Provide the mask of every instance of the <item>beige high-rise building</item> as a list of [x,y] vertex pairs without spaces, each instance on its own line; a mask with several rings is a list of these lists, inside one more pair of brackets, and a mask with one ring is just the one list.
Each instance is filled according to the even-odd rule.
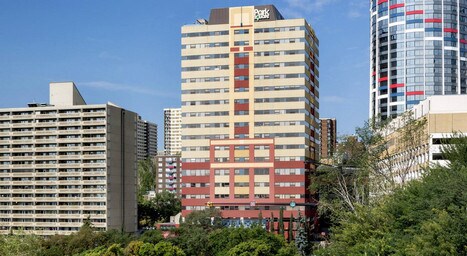
[[115,229],[130,232],[137,230],[136,174],[137,162],[136,155],[136,134],[138,115],[113,104],[87,105],[77,89],[72,82],[50,83],[50,104],[31,104],[26,108],[0,108],[0,235],[18,230],[41,235],[66,234],[79,230],[85,220],[89,217],[93,225],[99,230]]
[[[421,178],[427,167],[431,164],[446,164],[447,162],[442,153],[443,146],[451,143],[451,137],[458,133],[463,135],[467,135],[467,95],[438,95],[431,96],[414,106],[411,110],[391,121],[384,133],[384,143],[389,147],[383,156],[380,165],[381,169],[377,171],[384,174],[384,180],[387,184],[382,183],[377,177],[373,177],[373,182],[378,185],[377,188],[387,186],[385,185],[392,183],[396,185],[405,185],[408,181]],[[385,186],[379,186],[381,184]]]
[[164,110],[164,146],[165,154],[170,155],[176,155],[181,153],[181,108],[168,108]]
[[285,19],[273,5],[212,9],[209,20],[198,20],[196,24],[182,26],[182,160],[183,178],[182,199],[183,215],[212,205],[222,210],[223,217],[257,218],[260,211],[267,217],[272,213],[277,216],[281,207],[285,207],[285,216],[297,215],[298,210],[310,216],[312,199],[307,189],[309,171],[315,168],[315,161],[319,153],[319,123],[318,40],[314,31],[305,19]]

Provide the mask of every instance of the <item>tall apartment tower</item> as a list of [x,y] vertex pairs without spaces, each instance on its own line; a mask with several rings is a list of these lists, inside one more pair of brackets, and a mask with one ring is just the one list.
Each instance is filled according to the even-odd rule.
[[136,130],[137,114],[111,104],[87,105],[72,82],[50,84],[50,104],[31,104],[26,108],[0,108],[0,234],[7,234],[16,230],[42,235],[67,234],[78,230],[89,216],[94,226],[99,230],[115,229],[133,232],[137,229],[136,170]]
[[185,217],[189,212],[211,206],[221,209],[224,218],[257,218],[261,210],[263,216],[270,216],[271,211],[277,217],[281,207],[285,207],[285,216],[297,215],[298,210],[311,214],[310,207],[305,207],[311,200],[307,189],[309,171],[313,169],[319,152],[318,75],[318,40],[314,31],[305,19],[285,19],[273,5],[212,9],[209,20],[199,20],[196,25],[182,26],[182,165],[183,170],[182,185],[182,213]]
[[168,108],[164,110],[164,150],[167,155],[176,155],[181,153],[181,108]]
[[148,121],[140,119],[142,118],[138,116],[137,127],[137,155],[138,161],[147,159],[148,158],[152,158],[157,155],[157,125]]
[[467,86],[466,78],[467,74],[467,31],[465,27],[467,23],[467,1],[460,0],[371,0],[371,30],[370,43],[371,47],[370,96],[370,118],[379,116],[383,119],[397,116],[431,95],[441,95],[466,94]]
[[320,128],[321,148],[321,153],[320,155],[321,159],[327,159],[332,157],[335,152],[336,148],[337,140],[337,122],[335,118],[321,118],[320,120],[320,124],[321,130]]

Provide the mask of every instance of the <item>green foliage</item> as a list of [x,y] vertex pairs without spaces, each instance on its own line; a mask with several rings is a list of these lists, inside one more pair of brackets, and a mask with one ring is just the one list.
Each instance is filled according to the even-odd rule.
[[31,235],[20,234],[16,235],[6,235],[0,236],[0,255],[5,256],[15,256],[19,255],[26,256],[32,256],[37,254],[40,247],[41,241],[42,243],[42,238],[37,236]]
[[143,233],[139,238],[138,240],[139,240],[145,243],[149,243],[156,244],[163,240],[164,238],[162,233],[160,230],[154,229],[156,230],[148,230]]
[[138,203],[138,214],[139,224],[140,228],[145,227],[154,227],[155,223],[160,222],[167,222],[170,220],[170,216],[174,216],[181,211],[181,201],[176,196],[176,195],[167,191],[156,194],[155,198],[148,200],[141,198]]
[[140,246],[138,253],[139,256],[156,256],[156,249],[154,245],[150,243],[145,243]]
[[138,164],[138,188],[137,192],[138,194],[138,198],[140,201],[143,197],[145,195],[150,191],[154,191],[155,181],[155,176],[156,178],[154,163],[152,159],[148,158],[149,159],[139,161]]
[[132,241],[131,241],[124,250],[124,255],[127,256],[139,256],[139,252],[141,247],[145,242],[136,240]]
[[306,222],[305,218],[301,216],[300,211],[298,216],[296,226],[297,226],[297,230],[295,240],[295,245],[299,252],[299,254],[304,256],[308,254],[310,250],[310,246],[308,242],[308,234],[305,226]]
[[156,252],[155,256],[185,256],[185,253],[178,247],[169,242],[160,242],[155,246],[155,250]]
[[294,223],[294,218],[292,213],[289,220],[288,229],[288,240],[290,243],[293,239],[293,235]]
[[463,149],[467,148],[465,141],[456,145],[455,150],[448,149],[445,153],[451,157],[451,165],[447,167],[437,166],[431,169],[421,181],[413,181],[404,188],[398,189],[374,207],[359,206],[356,212],[338,226],[334,228],[330,244],[327,248],[317,251],[317,255],[340,255],[344,254],[357,255],[365,254],[372,255],[467,255],[467,216],[467,194],[465,190],[467,183],[467,169],[465,160],[462,155]]
[[280,208],[279,217],[278,228],[278,232],[280,235],[284,235],[284,223],[283,219],[284,209],[283,207]]
[[259,240],[252,240],[247,242],[243,242],[237,245],[228,251],[227,256],[265,256],[274,255],[271,250],[270,246]]
[[209,234],[207,230],[202,227],[196,225],[188,224],[184,224],[179,227],[175,232],[176,237],[166,239],[181,248],[187,255],[211,255],[208,247],[209,241]]
[[274,233],[274,216],[272,210],[271,212],[271,216],[269,226],[271,234],[272,233]]
[[217,229],[222,227],[222,222],[221,224],[222,219],[220,210],[216,208],[207,208],[207,209],[199,211],[194,211],[189,214],[185,219],[185,222],[181,224],[181,226],[192,227],[200,227],[205,230],[209,231]]
[[266,245],[267,245],[269,251],[275,254],[286,244],[285,239],[281,236],[273,234],[268,232],[262,228],[257,226],[253,228],[225,228],[216,230],[209,235],[208,239],[209,243],[209,250],[215,255],[226,255],[233,248],[242,243],[247,242],[253,240],[257,240]]

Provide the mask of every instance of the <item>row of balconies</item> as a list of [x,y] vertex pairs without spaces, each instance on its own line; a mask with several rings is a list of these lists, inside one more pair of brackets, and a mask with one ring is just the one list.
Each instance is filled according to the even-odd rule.
[[0,165],[0,168],[5,169],[20,169],[29,168],[27,169],[38,168],[73,168],[94,167],[105,167],[108,165],[105,163],[70,163],[66,164],[18,164]]
[[5,201],[24,202],[45,202],[87,202],[91,201],[96,202],[104,202],[107,200],[106,197],[0,197],[0,201],[5,202]]
[[85,142],[105,142],[107,138],[103,137],[88,137],[84,138],[65,138],[43,139],[18,139],[0,140],[0,145],[13,144],[28,144],[47,143],[68,143],[72,142],[76,143]]
[[65,151],[82,151],[80,150],[87,151],[91,151],[106,150],[106,146],[73,146],[71,147],[34,147],[14,148],[0,148],[0,152],[46,152]]
[[71,159],[76,160],[85,159],[106,159],[106,155],[104,154],[78,154],[76,155],[56,155],[36,156],[0,156],[0,160],[4,161],[25,160],[47,160],[66,159]]
[[[105,185],[107,181],[105,180],[57,180],[41,181],[35,180],[37,181],[0,181],[0,185]],[[1,201],[1,196],[0,199]]]
[[87,134],[104,134],[107,132],[106,129],[75,129],[71,130],[46,130],[26,131],[16,131],[0,132],[0,136],[8,136],[27,135],[41,135],[70,134],[78,134],[82,133]]
[[102,120],[86,121],[81,120],[77,121],[55,122],[30,122],[12,123],[6,122],[8,123],[0,123],[0,128],[8,128],[13,127],[11,128],[26,127],[47,127],[68,126],[72,126],[93,125],[106,125],[106,120]]
[[[12,222],[8,221],[2,222],[2,220],[0,220],[1,226],[9,226],[30,227],[80,227],[83,225],[82,222]],[[102,223],[93,223],[93,226],[98,227],[106,227],[106,223],[104,222]],[[58,231],[54,231],[55,234]]]
[[39,114],[17,115],[0,115],[0,120],[17,119],[21,119],[42,118],[47,118],[68,117],[78,117],[82,116],[87,117],[106,117],[106,112],[102,111],[100,112],[87,112],[67,113],[59,113],[43,114]]

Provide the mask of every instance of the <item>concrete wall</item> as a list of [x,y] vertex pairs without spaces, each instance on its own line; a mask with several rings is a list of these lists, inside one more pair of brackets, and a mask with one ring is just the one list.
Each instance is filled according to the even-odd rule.
[[137,114],[120,108],[108,105],[108,146],[108,156],[110,160],[108,171],[108,206],[108,229],[122,229],[127,232],[133,232],[137,230],[137,211],[136,188],[137,163],[136,156],[136,136]]

